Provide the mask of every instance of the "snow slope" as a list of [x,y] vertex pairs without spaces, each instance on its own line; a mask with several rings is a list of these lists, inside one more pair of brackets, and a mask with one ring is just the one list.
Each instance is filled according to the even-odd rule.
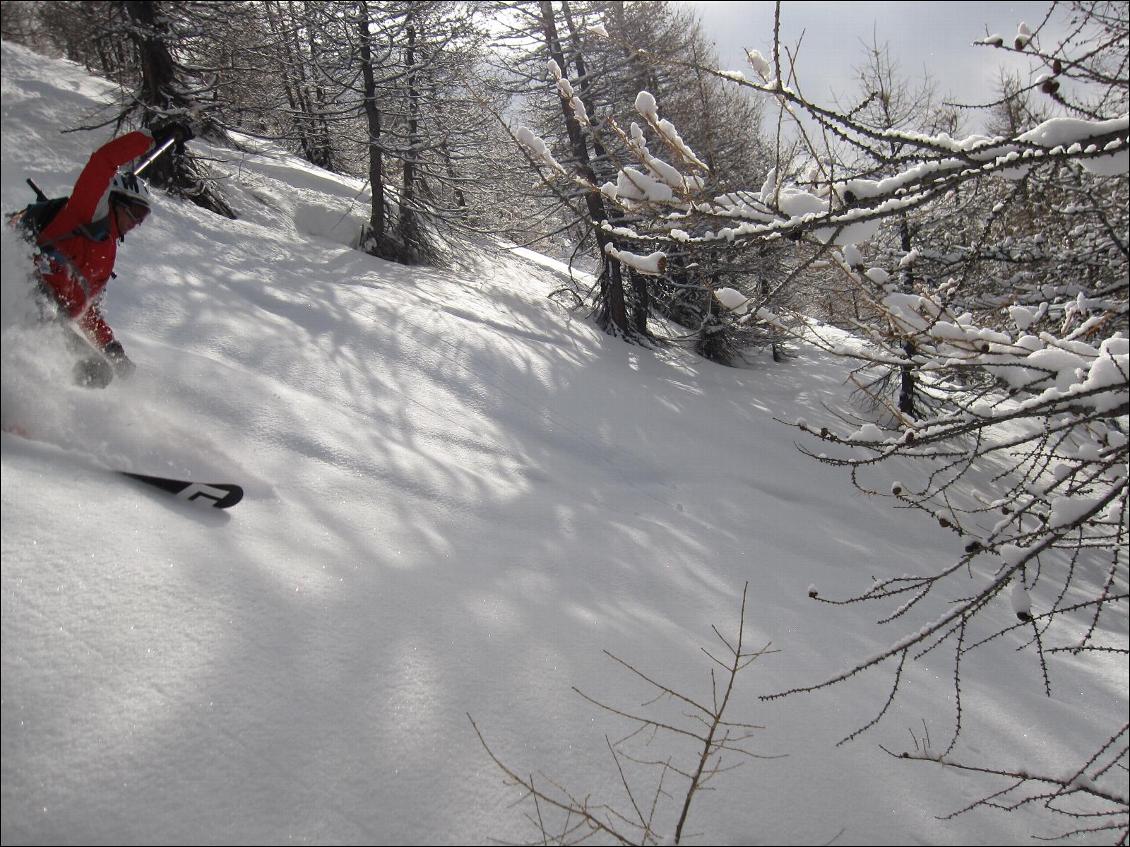
[[[446,271],[392,265],[348,249],[368,199],[360,185],[267,147],[238,152],[191,143],[215,157],[240,221],[230,222],[170,198],[122,246],[106,312],[139,371],[99,393],[69,386],[68,362],[51,335],[26,321],[28,261],[13,234],[3,231],[3,424],[31,436],[2,435],[2,842],[7,843],[483,843],[536,837],[469,725],[470,713],[498,756],[521,772],[543,772],[583,795],[627,805],[604,740],[627,730],[569,689],[635,710],[648,694],[601,651],[608,650],[688,694],[708,699],[710,624],[733,633],[744,583],[750,583],[746,642],[776,647],[741,676],[730,717],[765,726],[752,749],[782,758],[748,761],[697,798],[689,827],[702,843],[1021,843],[1041,822],[1029,811],[937,821],[992,784],[890,758],[877,743],[904,750],[925,726],[943,746],[954,721],[946,659],[907,672],[914,685],[879,729],[842,748],[833,744],[873,716],[886,698],[889,667],[824,693],[763,703],[757,696],[820,680],[887,646],[899,633],[873,624],[874,611],[820,607],[805,595],[813,583],[827,596],[857,591],[874,577],[908,572],[958,555],[952,535],[856,493],[845,476],[800,456],[782,419],[820,423],[845,396],[842,365],[810,350],[791,362],[743,371],[721,368],[678,350],[646,350],[611,339],[545,297],[563,278],[551,263],[483,252]],[[967,668],[965,710],[973,756],[1056,768],[1126,708],[1127,669],[1116,661],[1098,675],[1065,663],[1050,700],[1019,640],[990,650],[997,664]],[[3,209],[27,203],[26,177],[63,194],[107,131],[59,134],[109,102],[113,88],[76,67],[3,44]],[[113,475],[109,468],[243,483],[248,496],[228,514],[190,505]],[[658,737],[647,754],[689,762],[688,751]],[[678,804],[669,802],[661,826],[671,832]]]

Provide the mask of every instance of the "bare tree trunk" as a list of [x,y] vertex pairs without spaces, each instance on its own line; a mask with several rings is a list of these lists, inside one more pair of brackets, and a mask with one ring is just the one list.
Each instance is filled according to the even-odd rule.
[[[900,386],[898,400],[898,410],[906,415],[915,416],[914,398],[916,386],[916,375],[912,366],[908,365],[903,365],[900,370]],[[904,255],[911,251],[911,238],[908,220],[904,214],[900,221],[900,245]],[[910,293],[912,286],[912,276],[909,266],[904,266],[900,273],[900,281],[904,293]],[[913,341],[908,339],[903,345],[903,350],[908,358],[912,357],[916,351]]]
[[[581,129],[569,105],[562,99],[562,109],[572,151],[582,177],[594,186],[592,190],[586,191],[585,200],[601,256],[602,267],[597,320],[606,329],[627,334],[629,327],[620,264],[607,254],[605,247],[612,242],[601,226],[607,217],[602,199],[595,187],[596,178]],[[558,35],[552,4],[549,0],[541,0],[540,6],[542,18],[543,34],[551,57],[564,72],[567,67]]]
[[372,255],[389,258],[386,242],[386,205],[384,193],[383,154],[380,146],[381,132],[381,112],[377,104],[375,77],[373,67],[368,2],[361,2],[359,25],[361,59],[364,89],[364,107],[368,131],[368,173],[372,198],[368,234],[362,248]]
[[301,88],[292,77],[301,60],[301,56],[296,56],[291,47],[291,43],[286,33],[286,27],[292,25],[285,21],[279,0],[275,0],[264,4],[267,19],[276,37],[276,42],[281,55],[279,63],[281,67],[280,75],[283,88],[289,105],[295,117],[295,125],[303,158],[312,163],[315,163],[315,153],[309,135],[306,119],[309,109],[303,98]]
[[[581,99],[589,115],[595,116],[596,112],[591,83],[586,65],[578,31],[575,25],[568,0],[562,0],[562,11],[566,21],[574,51],[574,62]],[[632,292],[631,303],[631,317],[625,316],[625,324],[638,334],[646,337],[649,333],[647,325],[650,308],[650,292],[646,276],[627,270]],[[608,153],[595,134],[593,140],[593,150],[597,161],[605,161]],[[606,209],[607,216],[614,224],[624,217],[617,209]]]
[[[152,126],[171,113],[187,114],[195,104],[182,92],[186,89],[179,83],[177,66],[166,43],[168,30],[160,14],[160,3],[155,0],[127,0],[124,7],[132,25],[130,35],[138,47],[141,62],[142,80],[137,99],[144,109],[143,126]],[[224,200],[207,186],[189,155],[175,151],[157,159],[146,172],[146,176],[156,185],[180,194],[200,206],[234,220],[235,214]]]
[[403,161],[399,227],[401,240],[407,259],[418,257],[421,252],[420,235],[415,207],[417,188],[417,163],[416,158],[419,154],[419,93],[417,89],[416,52],[417,31],[414,12],[410,11],[408,16],[404,57],[407,79],[408,120],[407,125],[407,153]]
[[327,170],[336,170],[332,144],[332,137],[326,117],[326,92],[317,78],[317,58],[318,48],[314,38],[314,27],[307,23],[306,27],[308,54],[312,60],[311,75],[313,79],[312,85],[315,108],[312,113],[313,127],[315,164]]
[[466,212],[468,207],[465,195],[458,183],[459,178],[454,166],[449,146],[445,141],[440,145],[440,150],[445,162],[446,171],[451,182],[456,200],[457,206],[462,212]]

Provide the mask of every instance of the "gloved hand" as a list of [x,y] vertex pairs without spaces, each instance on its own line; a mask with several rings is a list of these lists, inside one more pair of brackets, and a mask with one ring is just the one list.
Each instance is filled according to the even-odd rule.
[[119,341],[115,340],[107,344],[102,351],[110,363],[114,370],[115,375],[120,378],[128,378],[135,370],[136,366],[128,357],[125,353],[122,345]]
[[195,136],[189,123],[172,118],[159,121],[152,126],[150,131],[154,138],[157,147],[172,137],[176,141],[175,148],[178,153],[184,153],[184,143]]

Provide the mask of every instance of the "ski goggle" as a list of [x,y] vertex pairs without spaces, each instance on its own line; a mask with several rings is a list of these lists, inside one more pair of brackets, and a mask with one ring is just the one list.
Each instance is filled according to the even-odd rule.
[[139,224],[144,221],[151,211],[147,205],[118,198],[114,198],[114,206],[125,213],[135,225]]

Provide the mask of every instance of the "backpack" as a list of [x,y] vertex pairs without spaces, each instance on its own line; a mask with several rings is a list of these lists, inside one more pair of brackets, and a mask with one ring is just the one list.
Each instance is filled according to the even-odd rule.
[[34,201],[22,209],[7,215],[8,224],[14,228],[30,244],[35,245],[39,235],[55,218],[69,200],[69,196],[54,198],[45,198]]
[[[81,233],[95,240],[101,240],[108,236],[109,228],[104,226],[100,228],[95,225],[82,226],[54,238],[42,244],[38,242],[39,235],[57,216],[69,200],[70,196],[48,198],[33,180],[28,178],[27,182],[35,192],[38,199],[23,208],[7,215],[7,223],[36,250],[36,256],[42,251],[51,249],[55,242]],[[116,279],[116,275],[112,270],[109,277]]]
[[39,235],[57,216],[69,200],[70,196],[48,198],[33,180],[27,179],[28,183],[36,193],[38,199],[22,209],[7,215],[7,221],[26,241],[38,250],[50,248],[56,242],[78,235],[83,235],[92,240],[101,241],[108,237],[110,230],[105,221],[79,226],[69,232],[61,234],[47,242],[39,243]]

